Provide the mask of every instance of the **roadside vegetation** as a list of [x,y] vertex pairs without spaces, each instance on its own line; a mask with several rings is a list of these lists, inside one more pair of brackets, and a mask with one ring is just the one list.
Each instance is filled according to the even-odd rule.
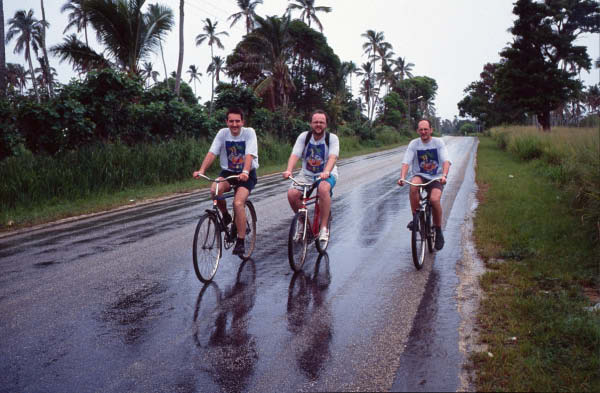
[[555,128],[551,134],[524,127],[492,128],[491,137],[481,138],[477,166],[480,205],[475,220],[475,241],[488,270],[481,279],[484,296],[479,313],[480,339],[488,347],[485,351],[472,354],[471,360],[476,372],[476,387],[478,391],[599,391],[600,385],[600,312],[590,309],[600,301],[599,230],[600,151],[598,129]]
[[[25,149],[17,156],[9,157],[0,163],[0,177],[6,180],[0,184],[0,230],[5,231],[87,213],[97,212],[154,198],[191,191],[207,186],[207,182],[191,179],[191,173],[199,168],[202,160],[210,146],[210,141],[188,137],[175,139],[156,144],[140,143],[132,147],[122,143],[101,144],[89,146],[54,156],[35,155]],[[402,134],[391,128],[382,127],[377,129],[372,139],[364,140],[356,136],[340,137],[342,158],[392,147],[409,140],[409,136]],[[285,166],[292,148],[291,143],[268,136],[259,139],[259,175],[281,171]],[[218,164],[213,164],[211,176],[218,174]]]

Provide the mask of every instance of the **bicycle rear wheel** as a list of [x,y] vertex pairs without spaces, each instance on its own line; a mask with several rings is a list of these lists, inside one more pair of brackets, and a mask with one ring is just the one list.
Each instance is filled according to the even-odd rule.
[[329,240],[325,242],[321,242],[318,237],[315,240],[316,247],[319,253],[321,254],[325,253],[331,238],[331,226],[332,216],[330,211],[329,219],[328,220],[327,227],[329,234]]
[[299,271],[301,270],[305,260],[308,246],[308,238],[310,229],[306,214],[306,212],[297,212],[292,221],[289,234],[288,243],[288,255],[290,267],[295,271]]
[[422,212],[419,211],[414,214],[413,219],[413,227],[411,235],[411,243],[412,255],[414,264],[417,269],[421,269],[423,267],[425,255],[426,245],[425,218]]
[[430,205],[429,205],[426,210],[426,218],[425,222],[426,224],[425,228],[425,232],[427,236],[427,242],[428,250],[430,253],[434,252],[435,236],[435,230],[433,229],[432,222],[432,210]]
[[255,247],[256,241],[256,224],[257,218],[255,210],[253,205],[251,201],[247,200],[245,205],[246,225],[246,234],[245,238],[246,242],[246,253],[240,257],[244,260],[249,259]]
[[216,218],[211,214],[205,214],[200,219],[195,231],[193,245],[193,255],[194,269],[197,276],[200,281],[205,282],[211,281],[215,274],[222,254],[221,241],[221,233]]

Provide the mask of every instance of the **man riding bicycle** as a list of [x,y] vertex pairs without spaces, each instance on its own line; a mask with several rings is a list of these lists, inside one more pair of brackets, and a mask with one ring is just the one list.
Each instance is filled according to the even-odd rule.
[[[402,163],[401,175],[398,184],[403,187],[409,167],[412,167],[413,176],[411,182],[419,184],[425,183],[432,179],[437,178],[441,175],[441,179],[432,183],[425,187],[430,196],[430,202],[432,207],[434,226],[436,232],[435,245],[435,250],[441,250],[444,245],[444,240],[442,230],[442,207],[440,201],[451,163],[444,141],[440,138],[432,137],[433,130],[430,122],[426,118],[418,122],[417,131],[420,137],[415,139],[410,142],[405,153]],[[410,192],[410,200],[411,210],[413,213],[418,210],[420,196],[419,187],[411,185]],[[412,220],[407,227],[412,230]]]
[[[193,176],[205,175],[205,171],[211,166],[217,155],[220,157],[221,171],[217,180],[222,180],[230,176],[239,175],[239,179],[232,179],[220,183],[219,190],[220,195],[231,190],[232,187],[237,187],[234,198],[233,207],[237,232],[237,240],[233,251],[233,255],[245,255],[246,216],[245,209],[246,200],[257,182],[256,170],[259,166],[258,161],[258,147],[255,129],[243,127],[244,122],[243,113],[239,108],[231,108],[227,113],[226,121],[227,127],[219,130],[212,143],[210,148],[203,161],[200,169],[194,172]],[[225,226],[232,222],[232,218],[227,209],[226,200],[218,200],[217,204],[223,215]],[[214,195],[216,191],[216,182],[211,185],[211,191]]]
[[[330,214],[332,192],[338,177],[336,162],[339,156],[339,141],[338,137],[325,131],[327,127],[327,114],[321,110],[317,110],[311,115],[310,131],[305,131],[298,136],[288,162],[287,169],[282,174],[285,179],[289,178],[298,160],[302,157],[302,169],[298,176],[299,182],[308,183],[319,182],[317,190],[318,194],[321,218],[320,222],[319,241],[326,242],[330,239],[327,227]],[[288,191],[288,202],[295,213],[302,205],[302,192],[299,186],[293,184]]]

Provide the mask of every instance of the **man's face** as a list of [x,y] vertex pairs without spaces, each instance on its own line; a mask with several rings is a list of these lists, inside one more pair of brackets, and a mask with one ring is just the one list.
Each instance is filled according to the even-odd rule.
[[227,118],[227,125],[233,135],[237,135],[239,134],[244,123],[244,122],[240,114],[230,113]]
[[417,131],[420,136],[422,141],[426,143],[430,141],[431,139],[432,134],[432,130],[430,126],[428,121],[421,120],[418,124],[418,126]]
[[314,133],[318,135],[323,133],[327,126],[327,120],[325,114],[319,113],[315,113],[312,117],[310,125],[313,132]]

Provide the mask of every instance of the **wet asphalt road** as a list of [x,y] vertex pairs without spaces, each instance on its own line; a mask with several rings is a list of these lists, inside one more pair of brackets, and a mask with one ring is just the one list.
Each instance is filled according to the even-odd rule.
[[287,234],[292,215],[285,196],[288,183],[277,176],[262,177],[252,197],[258,214],[258,237],[253,259],[242,263],[227,250],[212,284],[204,285],[195,278],[191,255],[192,238],[197,219],[210,204],[206,192],[0,238],[0,392],[218,392],[373,391],[454,391],[460,388],[459,378],[465,355],[459,349],[456,266],[463,254],[462,228],[472,205],[476,140],[471,138],[445,138],[453,161],[450,178],[443,197],[446,247],[428,258],[424,268],[416,272],[411,259],[409,232],[405,227],[410,218],[407,189],[395,186],[404,148],[340,161],[340,179],[334,191],[332,237],[327,255],[319,259],[313,245],[302,273],[293,275],[287,261]]

